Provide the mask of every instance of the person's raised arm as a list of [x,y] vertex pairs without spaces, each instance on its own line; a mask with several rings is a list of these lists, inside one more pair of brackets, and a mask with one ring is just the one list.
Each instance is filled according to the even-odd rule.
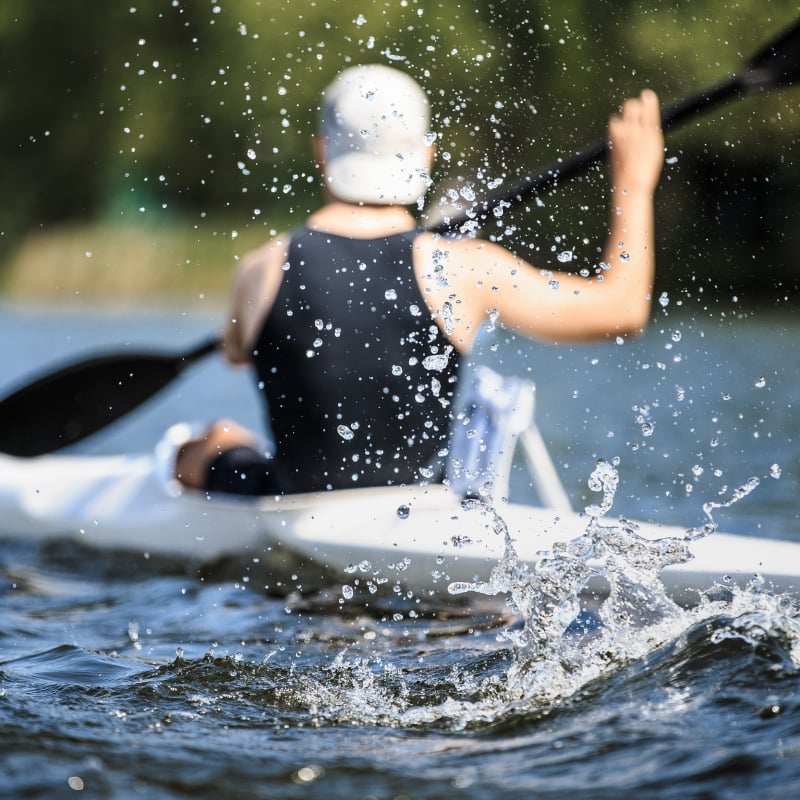
[[654,195],[663,163],[664,145],[660,125],[660,115],[657,96],[647,89],[638,98],[625,101],[621,114],[611,118],[609,125],[611,183],[609,236],[605,247],[603,260],[608,300],[617,306],[619,327],[623,333],[639,333],[645,326],[649,316],[655,270],[655,228]]
[[[447,299],[459,311],[453,341],[459,349],[467,349],[489,314],[498,314],[503,325],[531,337],[551,341],[584,341],[613,336],[638,335],[646,324],[651,306],[655,262],[654,229],[654,195],[663,162],[664,147],[658,99],[652,91],[644,91],[640,96],[626,101],[620,114],[612,116],[609,124],[610,154],[610,222],[608,239],[595,276],[587,277],[534,267],[499,245],[471,238],[447,242],[429,236],[425,244],[428,261],[437,259],[446,268],[451,294]],[[431,294],[440,294],[431,281],[427,287]]]

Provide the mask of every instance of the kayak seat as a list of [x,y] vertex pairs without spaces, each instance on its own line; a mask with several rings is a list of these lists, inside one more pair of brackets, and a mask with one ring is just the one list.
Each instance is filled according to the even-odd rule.
[[482,365],[477,367],[465,383],[459,411],[452,427],[445,473],[447,482],[452,490],[466,498],[473,497],[492,503],[508,498],[512,466],[517,447],[521,445],[533,488],[541,504],[561,512],[571,511],[571,504],[534,420],[535,385],[530,381],[516,377],[503,376],[488,367]]

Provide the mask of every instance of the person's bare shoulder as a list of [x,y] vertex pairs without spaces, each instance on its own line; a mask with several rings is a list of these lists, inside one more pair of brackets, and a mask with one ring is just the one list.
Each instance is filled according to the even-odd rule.
[[231,302],[224,337],[227,356],[233,363],[243,363],[247,361],[256,337],[277,296],[288,255],[290,235],[284,232],[261,246],[245,254],[239,263],[234,278]]

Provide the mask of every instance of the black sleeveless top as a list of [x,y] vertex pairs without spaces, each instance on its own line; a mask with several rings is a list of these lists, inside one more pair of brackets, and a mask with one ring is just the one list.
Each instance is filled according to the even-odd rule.
[[288,260],[277,297],[256,342],[253,356],[260,389],[266,397],[268,420],[275,441],[274,472],[287,493],[364,486],[396,484],[441,477],[459,362],[458,355],[428,310],[414,276],[411,249],[418,230],[377,239],[355,239],[302,229],[292,234]]

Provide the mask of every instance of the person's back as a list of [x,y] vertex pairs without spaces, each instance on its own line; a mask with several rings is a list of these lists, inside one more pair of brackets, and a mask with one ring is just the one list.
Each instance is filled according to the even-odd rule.
[[412,249],[416,231],[371,239],[344,237],[303,228],[292,234],[288,260],[278,295],[255,343],[253,360],[260,386],[264,386],[275,447],[272,456],[287,492],[407,483],[444,472],[440,452],[446,445],[459,356],[429,314],[414,275]]

